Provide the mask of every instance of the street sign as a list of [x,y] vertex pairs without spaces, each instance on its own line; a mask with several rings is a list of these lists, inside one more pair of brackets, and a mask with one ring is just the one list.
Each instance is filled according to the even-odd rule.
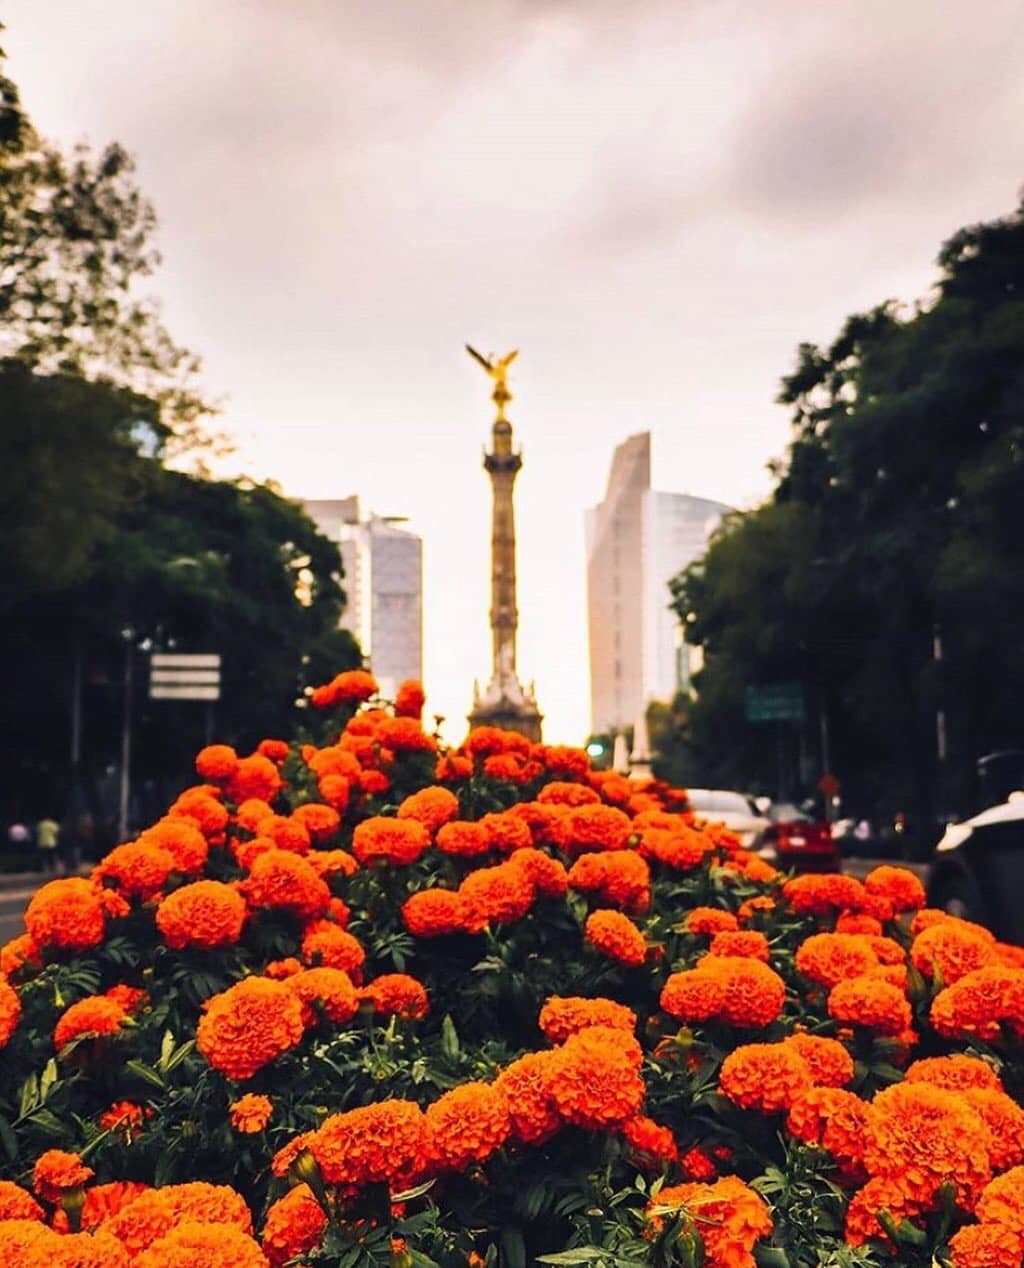
[[753,722],[794,721],[802,721],[804,716],[803,693],[800,683],[784,683],[759,686],[748,686],[746,690],[745,712],[747,720]]
[[155,700],[164,699],[215,701],[220,699],[221,658],[219,654],[175,654],[153,653],[150,658],[149,697]]

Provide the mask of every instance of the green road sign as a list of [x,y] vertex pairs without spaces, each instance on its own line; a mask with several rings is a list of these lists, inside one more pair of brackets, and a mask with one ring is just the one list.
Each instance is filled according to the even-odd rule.
[[745,712],[747,720],[753,722],[792,721],[800,721],[804,718],[803,693],[800,683],[785,683],[756,686],[747,686],[746,693]]

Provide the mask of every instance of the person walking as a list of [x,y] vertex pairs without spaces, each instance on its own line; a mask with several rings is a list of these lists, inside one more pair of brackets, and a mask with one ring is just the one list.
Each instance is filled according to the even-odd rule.
[[60,825],[53,817],[45,816],[36,823],[35,830],[36,844],[41,862],[42,871],[47,874],[53,874],[57,872],[58,854],[58,848],[60,836]]

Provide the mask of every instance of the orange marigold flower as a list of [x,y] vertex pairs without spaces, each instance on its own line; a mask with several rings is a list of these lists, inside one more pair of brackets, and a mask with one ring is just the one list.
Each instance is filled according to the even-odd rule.
[[401,973],[380,975],[362,989],[360,998],[370,1001],[375,1012],[383,1016],[396,1015],[407,1019],[420,1020],[429,1013],[429,999],[426,989],[421,982],[409,975]]
[[855,1071],[853,1059],[848,1050],[837,1039],[797,1032],[786,1037],[783,1043],[798,1052],[809,1068],[813,1083],[817,1086],[842,1088],[853,1079]]
[[641,853],[677,871],[685,871],[701,866],[714,850],[714,842],[704,833],[689,827],[681,821],[671,829],[648,827],[643,829],[638,847]]
[[286,741],[274,738],[265,738],[258,743],[256,751],[261,755],[279,764],[285,761],[289,755],[290,749]]
[[949,1091],[962,1092],[972,1088],[990,1089],[1001,1092],[1003,1086],[998,1074],[986,1061],[962,1054],[954,1054],[947,1056],[925,1058],[914,1061],[905,1072],[905,1081],[911,1083],[919,1082],[930,1083]]
[[670,1164],[678,1159],[678,1147],[670,1129],[643,1115],[639,1115],[623,1124],[622,1134],[631,1154],[642,1164],[660,1166]]
[[94,1176],[94,1171],[83,1163],[78,1154],[52,1148],[40,1155],[35,1164],[33,1172],[33,1190],[42,1200],[55,1204],[59,1202],[63,1193],[83,1186]]
[[227,780],[234,773],[239,761],[238,755],[233,747],[223,744],[207,745],[196,754],[195,767],[201,778],[219,783]]
[[193,819],[169,815],[142,832],[137,840],[139,844],[156,846],[170,854],[174,862],[173,870],[184,875],[199,875],[203,870],[209,857],[209,842]]
[[283,786],[284,782],[276,764],[268,758],[257,752],[240,760],[227,780],[225,788],[226,795],[232,800],[239,803],[251,798],[257,798],[271,802]]
[[313,1154],[327,1183],[359,1186],[376,1183],[405,1182],[423,1172],[429,1160],[430,1136],[424,1116],[418,1105],[408,1101],[393,1099],[330,1116],[310,1137],[307,1146]]
[[115,847],[94,870],[93,879],[104,882],[112,881],[121,894],[127,897],[137,897],[143,900],[151,898],[162,889],[171,873],[175,871],[175,861],[169,851],[158,845],[137,841]]
[[722,1064],[719,1079],[719,1088],[723,1095],[742,1108],[771,1113],[788,1110],[797,1098],[810,1090],[812,1083],[810,1069],[798,1051],[786,1043],[742,1045],[728,1054]]
[[245,900],[231,885],[212,880],[201,880],[177,889],[161,902],[156,914],[156,924],[168,945],[175,949],[193,946],[205,949],[235,944],[241,935],[247,912]]
[[0,978],[0,1048],[5,1047],[16,1029],[21,1017],[21,1002],[17,993],[4,978]]
[[591,766],[590,759],[585,750],[577,747],[560,745],[536,745],[531,751],[531,755],[545,766],[550,774],[566,779],[575,779],[580,780],[588,778]]
[[250,1236],[234,1226],[184,1221],[157,1240],[135,1260],[136,1268],[194,1268],[201,1264],[205,1268],[269,1268],[269,1261],[257,1244]]
[[307,964],[316,967],[322,966],[344,971],[356,979],[361,979],[362,968],[366,958],[363,946],[354,936],[336,924],[326,920],[316,920],[305,929],[300,951]]
[[120,983],[111,987],[104,993],[104,997],[117,1003],[128,1013],[134,1013],[142,1010],[149,1002],[149,995],[144,989],[124,983]]
[[214,1068],[236,1081],[248,1079],[264,1066],[297,1045],[304,1032],[301,1001],[288,985],[263,978],[251,977],[244,980],[206,1001],[196,1034],[198,1050]]
[[648,1206],[648,1216],[657,1229],[661,1226],[661,1213],[683,1213],[704,1242],[704,1268],[754,1268],[753,1248],[758,1241],[771,1233],[773,1226],[768,1206],[761,1197],[736,1176],[725,1176],[711,1184],[693,1183],[663,1188]]
[[9,940],[0,950],[0,974],[7,978],[26,965],[37,967],[41,966],[39,950],[30,934],[26,933]]
[[853,1025],[859,1025],[886,1035],[896,1035],[910,1026],[912,1014],[909,1002],[901,990],[887,981],[875,977],[863,976],[840,981],[831,991],[828,1000],[828,1012],[835,1020]]
[[460,893],[436,888],[431,888],[415,893],[408,898],[401,909],[403,922],[410,933],[418,937],[431,937],[447,935],[465,929],[469,914],[468,904]]
[[696,935],[710,935],[738,930],[739,922],[733,913],[722,909],[703,906],[698,906],[688,913],[684,922],[686,931]]
[[975,1209],[976,1218],[984,1222],[998,1225],[1024,1238],[1024,1166],[1017,1166],[992,1180],[985,1186]]
[[540,850],[531,847],[515,851],[508,860],[508,866],[520,869],[533,885],[537,894],[546,897],[563,897],[568,890],[568,873],[561,862]]
[[111,1105],[98,1119],[99,1125],[103,1130],[110,1130],[119,1129],[126,1132],[139,1129],[143,1126],[147,1111],[141,1106],[131,1101],[120,1101]]
[[[233,1228],[244,1234],[252,1234],[252,1222],[248,1207],[239,1194],[229,1187],[201,1182],[191,1182],[144,1191],[132,1200],[122,1205],[113,1216],[104,1222],[102,1227],[122,1243],[132,1258],[133,1265],[143,1261],[135,1258],[169,1234],[175,1227],[183,1224],[211,1226],[218,1230]],[[150,1261],[152,1268],[157,1268],[163,1261]],[[218,1262],[200,1259],[198,1263]],[[235,1268],[232,1260],[225,1267]],[[189,1263],[195,1268],[197,1260]]]
[[1011,1167],[1024,1163],[1024,1110],[1001,1089],[970,1087],[960,1093],[963,1098],[981,1117],[989,1129],[991,1140],[989,1156],[994,1171],[1004,1171]]
[[882,865],[874,869],[865,877],[864,886],[868,894],[880,896],[890,902],[895,911],[906,911],[917,910],[924,907],[926,900],[925,889],[920,879],[912,872],[905,868],[887,865]]
[[601,804],[576,806],[567,815],[568,851],[576,854],[594,850],[614,850],[626,847],[633,830],[632,821],[626,813],[614,807]]
[[768,1025],[780,1015],[785,999],[785,983],[770,967],[756,960],[707,956],[703,958],[695,969],[673,974],[667,980],[661,996],[661,1008],[684,1021],[719,1020],[731,1025],[754,1028]]
[[603,997],[593,998],[550,996],[540,1011],[538,1023],[546,1038],[553,1044],[561,1044],[572,1035],[593,1026],[604,1026],[634,1034],[637,1023],[637,1015],[624,1005]]
[[340,815],[344,813],[348,806],[351,796],[351,783],[349,779],[339,774],[332,773],[320,777],[318,781],[318,790],[324,801]]
[[510,1114],[511,1133],[523,1143],[541,1143],[555,1133],[561,1121],[550,1092],[550,1082],[553,1071],[554,1052],[527,1053],[512,1063],[496,1077],[494,1086],[505,1098]]
[[260,854],[253,862],[248,879],[241,884],[244,892],[252,907],[270,907],[290,912],[303,920],[310,920],[322,914],[328,907],[331,895],[325,882],[304,858],[289,851],[273,849]]
[[480,726],[472,729],[461,747],[464,752],[475,758],[481,758],[493,753],[510,752],[517,752],[529,757],[531,747],[528,739],[518,733],[491,726]]
[[380,725],[378,733],[380,744],[397,754],[405,752],[434,752],[437,748],[437,741],[430,735],[424,732],[418,720],[408,717],[385,717]]
[[522,849],[532,847],[534,843],[530,828],[520,817],[507,812],[485,814],[478,822],[480,827],[486,834],[490,847],[506,854]]
[[270,1206],[267,1212],[262,1239],[262,1247],[272,1266],[276,1268],[316,1248],[321,1241],[327,1225],[327,1217],[307,1184],[299,1184]]
[[685,1178],[691,1181],[712,1181],[718,1174],[718,1168],[704,1147],[698,1145],[690,1148],[680,1159],[680,1168]]
[[878,966],[879,960],[867,939],[859,935],[836,933],[820,933],[808,937],[796,951],[795,966],[803,976],[829,989],[844,980],[861,976]]
[[53,1038],[55,1046],[60,1049],[80,1036],[109,1035],[118,1034],[127,1019],[127,1012],[121,1004],[103,995],[87,997],[70,1006],[62,1015],[55,1028]]
[[447,1092],[427,1108],[425,1118],[431,1137],[432,1161],[441,1169],[464,1170],[472,1163],[483,1163],[506,1142],[511,1130],[509,1110],[504,1093],[494,1086],[481,1082],[469,1082]]
[[933,1203],[940,1187],[947,1182],[955,1185],[957,1201],[970,1211],[990,1177],[990,1133],[983,1119],[961,1096],[925,1083],[899,1083],[876,1094],[865,1133],[864,1161],[870,1176],[880,1177],[899,1187],[909,1200],[923,1208]]
[[592,788],[583,784],[560,781],[553,781],[544,786],[537,794],[536,800],[542,804],[555,804],[576,807],[591,804],[599,804],[601,800],[600,794]]
[[324,708],[334,707],[343,703],[348,704],[362,702],[378,694],[379,689],[377,681],[371,673],[363,670],[352,670],[339,673],[324,687],[315,688],[312,698],[313,707]]
[[288,957],[284,959],[269,962],[264,969],[264,976],[274,980],[283,980],[302,971],[305,966],[296,957]]
[[396,866],[414,864],[430,843],[429,832],[417,819],[397,819],[376,816],[365,820],[356,827],[353,835],[352,852],[362,865],[381,862]]
[[437,786],[429,786],[405,798],[398,807],[397,814],[398,819],[413,819],[420,823],[433,835],[443,825],[456,818],[459,812],[459,800],[449,789]]
[[651,877],[649,865],[640,855],[632,851],[621,850],[608,853],[586,853],[575,861],[568,874],[568,885],[582,892],[595,895],[600,899],[635,915],[643,912],[650,906],[651,890]]
[[786,1128],[790,1135],[801,1141],[821,1147],[834,1157],[845,1176],[863,1178],[864,1138],[871,1111],[870,1105],[852,1092],[833,1086],[821,1086],[809,1089],[794,1100],[788,1110]]
[[489,835],[482,824],[478,822],[455,820],[444,824],[437,833],[436,842],[438,848],[444,853],[458,857],[476,857],[488,853],[491,847]]
[[724,930],[713,937],[710,947],[710,955],[719,957],[755,959],[767,964],[770,958],[770,950],[768,941],[764,934],[755,930]]
[[408,679],[401,682],[397,689],[394,704],[394,711],[396,716],[420,719],[425,701],[425,693],[422,685],[418,680]]
[[219,791],[208,784],[184,791],[170,807],[169,817],[178,819],[182,818],[192,821],[199,829],[207,841],[221,842],[230,817],[228,810],[214,794]]
[[32,1268],[54,1262],[54,1252],[62,1240],[51,1228],[33,1219],[13,1218],[0,1222],[0,1262]]
[[622,1029],[599,1026],[579,1031],[551,1053],[548,1088],[552,1102],[563,1121],[592,1130],[604,1130],[621,1126],[639,1112],[645,1093],[645,1084],[640,1076],[636,1042]]
[[743,902],[738,909],[737,918],[741,924],[750,924],[757,920],[760,913],[769,913],[775,910],[777,904],[775,899],[769,895],[758,895]]
[[930,1013],[931,1023],[939,1033],[948,1037],[961,1037],[974,1035],[987,1040],[998,1039],[1002,1023],[1008,1023],[1019,1032],[1024,1026],[1024,971],[992,965],[970,972],[940,992],[933,1001]]
[[952,1268],[1008,1268],[1019,1263],[1024,1255],[1024,1239],[1016,1233],[997,1224],[978,1224],[963,1227],[952,1236],[949,1243]]
[[275,817],[275,813],[269,804],[261,798],[249,798],[240,804],[236,812],[235,819],[239,827],[249,832],[256,834],[260,833],[264,822]]
[[727,982],[720,975],[702,972],[700,967],[671,974],[665,983],[660,996],[660,1007],[668,1014],[686,1022],[704,1022],[716,1017],[724,1005]]
[[26,1220],[43,1221],[45,1217],[43,1210],[29,1192],[10,1181],[0,1179],[0,1221],[17,1220]]
[[562,806],[542,803],[535,801],[517,803],[504,812],[505,818],[516,818],[526,824],[530,832],[533,846],[549,846],[563,850],[567,847],[569,827],[566,808]]
[[470,873],[460,884],[458,892],[464,903],[465,911],[465,928],[471,932],[481,932],[488,924],[503,924],[515,922],[525,916],[532,906],[535,896],[533,884],[523,870],[508,863],[504,863],[493,867],[482,868]]
[[916,936],[910,950],[911,961],[918,970],[931,978],[939,974],[946,985],[952,984],[969,973],[994,963],[997,958],[995,939],[989,932],[967,922],[952,919],[922,931]]
[[849,909],[858,910],[865,891],[861,883],[853,877],[842,874],[817,874],[809,873],[799,875],[786,882],[783,888],[783,896],[796,912],[807,915],[828,916],[834,912]]
[[273,1112],[273,1104],[268,1096],[247,1093],[229,1106],[229,1116],[232,1126],[238,1131],[244,1134],[255,1134],[264,1130]]
[[450,753],[438,758],[435,769],[435,777],[439,782],[448,783],[459,783],[471,778],[473,771],[472,761],[455,753]]
[[285,979],[284,986],[295,994],[302,1004],[303,1023],[307,1026],[313,1025],[321,1014],[328,1020],[336,1024],[345,1024],[358,1012],[359,996],[348,973],[339,968],[318,967],[304,970]]
[[855,935],[880,936],[883,931],[883,926],[880,920],[871,915],[854,912],[843,912],[838,917],[835,928],[836,933]]
[[585,939],[599,952],[628,966],[635,967],[644,963],[647,953],[647,943],[642,933],[628,917],[617,911],[604,909],[592,912],[585,922]]

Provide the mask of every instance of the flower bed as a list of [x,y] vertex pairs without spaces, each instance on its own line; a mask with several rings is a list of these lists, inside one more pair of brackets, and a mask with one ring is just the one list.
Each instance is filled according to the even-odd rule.
[[1024,1246],[1024,954],[974,925],[925,909],[922,885],[903,869],[882,866],[866,878],[779,875],[719,826],[695,821],[680,790],[591,770],[586,754],[483,727],[450,752],[420,727],[421,691],[406,683],[392,709],[377,707],[370,675],[344,673],[313,696],[333,730],[321,746],[266,740],[248,757],[214,744],[196,757],[201,780],[134,842],[116,847],[88,877],[51,881],[29,903],[25,932],[0,952],[0,1264],[220,1268],[308,1265],[522,1266],[539,1263],[735,1268],[953,1264],[956,1268],[1013,1268]]

